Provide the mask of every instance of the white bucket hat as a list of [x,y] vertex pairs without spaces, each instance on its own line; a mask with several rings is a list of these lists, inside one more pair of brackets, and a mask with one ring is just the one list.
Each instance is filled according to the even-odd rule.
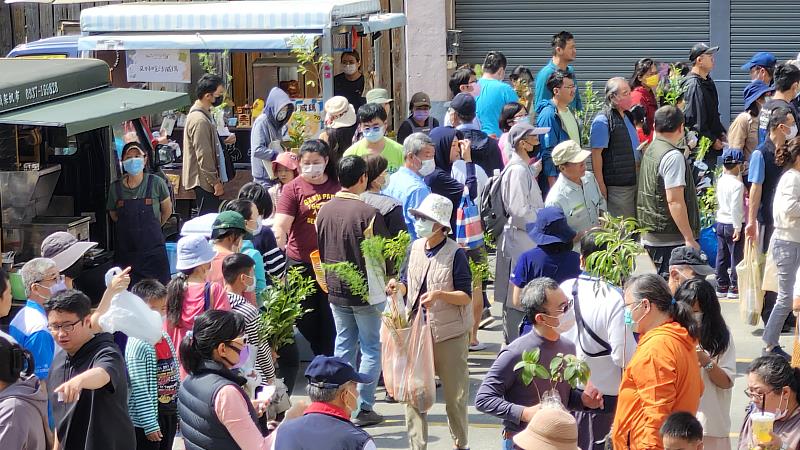
[[419,216],[433,221],[445,227],[449,230],[451,226],[450,221],[453,209],[453,203],[445,197],[440,195],[431,193],[427,195],[418,208],[409,208],[409,213],[414,216]]
[[182,237],[177,244],[177,257],[176,270],[189,270],[212,261],[215,257],[217,253],[214,251],[212,246],[204,236],[198,234]]
[[356,113],[354,108],[344,96],[334,96],[327,101],[324,107],[326,114],[325,122],[329,127],[334,129],[339,128],[350,127],[356,123]]

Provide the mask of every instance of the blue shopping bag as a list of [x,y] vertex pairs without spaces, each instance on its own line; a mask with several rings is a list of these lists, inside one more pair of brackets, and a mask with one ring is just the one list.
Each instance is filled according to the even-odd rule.
[[456,226],[454,232],[457,243],[465,249],[475,249],[484,245],[483,235],[483,231],[478,207],[469,196],[468,188],[465,186],[464,192],[456,214]]

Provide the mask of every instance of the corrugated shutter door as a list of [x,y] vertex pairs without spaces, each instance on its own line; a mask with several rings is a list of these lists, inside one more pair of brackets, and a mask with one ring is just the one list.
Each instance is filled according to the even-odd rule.
[[741,65],[747,62],[755,52],[770,51],[777,57],[779,63],[795,58],[800,50],[800,12],[796,1],[782,0],[731,0],[731,20],[730,24],[731,42],[731,76],[732,80],[731,97],[731,118],[743,110],[742,90],[750,80],[748,72],[741,70]]
[[650,57],[662,62],[687,61],[690,48],[697,42],[707,42],[709,38],[709,0],[686,0],[674,1],[652,0],[618,0],[614,2],[604,2],[593,0],[575,0],[568,2],[513,0],[455,0],[456,28],[462,30],[462,49],[458,63],[481,63],[489,50],[501,50],[509,60],[509,71],[521,64],[531,68],[534,73],[550,60],[551,54],[550,42],[552,35],[562,30],[570,31],[576,37],[577,55],[575,66],[579,84],[592,79],[601,89],[607,79],[613,76],[631,77],[635,61],[643,57]]

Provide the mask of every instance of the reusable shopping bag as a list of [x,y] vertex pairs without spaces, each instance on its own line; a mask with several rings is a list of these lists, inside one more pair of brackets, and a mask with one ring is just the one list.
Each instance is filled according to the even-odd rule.
[[466,249],[473,249],[478,248],[484,245],[483,232],[479,210],[477,206],[469,196],[468,188],[465,186],[463,195],[457,211],[456,219],[455,232],[456,242],[462,247]]
[[760,314],[763,307],[763,292],[762,288],[763,272],[763,259],[754,242],[748,241],[745,246],[744,255],[743,259],[736,267],[738,278],[740,302],[740,313],[743,321],[747,324],[753,326],[757,325],[760,318]]

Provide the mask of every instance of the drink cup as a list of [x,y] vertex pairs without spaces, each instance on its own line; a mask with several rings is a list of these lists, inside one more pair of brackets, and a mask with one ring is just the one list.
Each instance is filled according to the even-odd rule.
[[752,432],[755,439],[755,444],[765,444],[771,442],[772,440],[771,434],[773,430],[773,424],[776,416],[772,413],[766,412],[751,413]]

